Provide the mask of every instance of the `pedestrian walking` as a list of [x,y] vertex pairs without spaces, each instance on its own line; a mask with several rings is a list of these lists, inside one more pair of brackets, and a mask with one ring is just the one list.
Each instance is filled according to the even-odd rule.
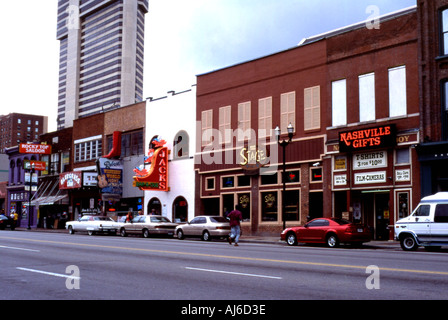
[[241,232],[241,228],[240,223],[242,220],[242,213],[240,210],[240,206],[236,205],[234,210],[233,211],[229,213],[228,218],[230,219],[230,223],[231,231],[228,239],[230,246],[234,240],[236,246],[238,246],[238,244]]

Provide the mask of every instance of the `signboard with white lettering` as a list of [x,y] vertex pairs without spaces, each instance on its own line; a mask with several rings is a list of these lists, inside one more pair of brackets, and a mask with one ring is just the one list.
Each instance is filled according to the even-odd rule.
[[337,175],[335,176],[334,177],[334,185],[337,186],[345,186],[347,183],[347,175]]
[[354,180],[355,184],[359,185],[362,184],[372,184],[385,183],[387,178],[387,173],[386,171],[383,171],[379,172],[375,172],[363,173],[355,174],[354,176]]
[[407,170],[396,170],[395,173],[395,180],[398,182],[402,182],[411,181],[411,176],[410,169],[405,169]]
[[388,166],[387,157],[387,152],[385,151],[381,151],[379,152],[365,153],[361,154],[357,154],[353,156],[353,169],[355,170],[368,169],[379,168],[383,168]]

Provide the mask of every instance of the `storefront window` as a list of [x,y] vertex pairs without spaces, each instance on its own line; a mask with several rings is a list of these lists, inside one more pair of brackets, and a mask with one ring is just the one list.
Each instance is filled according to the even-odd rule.
[[250,221],[251,205],[251,200],[250,193],[241,193],[243,194],[238,194],[238,203],[240,206],[243,218],[243,222],[248,222]]
[[407,217],[409,214],[409,192],[398,193],[398,219],[401,219]]
[[300,205],[299,207],[300,199],[300,191],[298,190],[292,190],[290,191],[286,191],[285,194],[284,202],[285,206],[285,220],[288,221],[299,221],[300,219],[299,211]]
[[278,221],[278,194],[275,190],[275,192],[265,192],[261,193],[262,207],[262,221]]

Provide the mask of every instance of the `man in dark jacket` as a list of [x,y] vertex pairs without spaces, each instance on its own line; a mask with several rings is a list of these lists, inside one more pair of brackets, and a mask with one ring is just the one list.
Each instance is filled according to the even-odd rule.
[[241,232],[240,222],[242,221],[242,213],[241,213],[239,205],[237,205],[233,211],[228,215],[229,220],[230,218],[230,223],[231,231],[228,240],[230,245],[234,239],[235,242],[235,246],[238,246],[239,239]]

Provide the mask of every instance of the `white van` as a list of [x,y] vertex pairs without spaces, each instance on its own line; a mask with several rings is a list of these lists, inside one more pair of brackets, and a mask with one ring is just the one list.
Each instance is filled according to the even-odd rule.
[[423,198],[420,203],[411,215],[396,222],[395,227],[395,239],[400,241],[402,249],[406,251],[416,250],[419,246],[423,246],[428,249],[435,248],[439,248],[442,246],[448,246],[448,192],[442,192],[434,195]]

